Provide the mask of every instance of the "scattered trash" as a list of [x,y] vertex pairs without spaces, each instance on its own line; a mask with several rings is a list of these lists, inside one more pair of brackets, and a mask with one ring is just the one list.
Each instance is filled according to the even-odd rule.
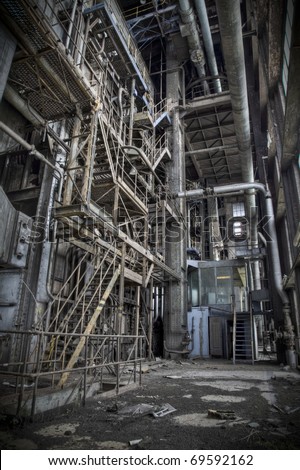
[[135,415],[140,415],[138,416],[149,414],[153,411],[154,407],[153,405],[147,404],[141,403],[143,404],[139,404],[125,407],[121,409],[118,413],[124,415],[130,415],[134,416]]
[[277,418],[268,418],[267,420],[266,418],[266,423],[275,428],[279,427],[279,426],[281,422],[281,420]]
[[285,436],[287,436],[291,434],[292,433],[285,428],[287,427],[278,427],[277,430],[277,432]]
[[179,376],[173,375],[175,376],[170,375],[168,376],[164,376],[164,378],[175,379],[181,379],[182,377],[183,376]]
[[139,444],[142,440],[143,439],[135,439],[137,440],[133,440],[129,441],[129,445],[132,446]]
[[250,422],[252,423],[248,423],[248,427],[253,428],[258,428],[260,425],[259,424],[255,422]]
[[128,449],[128,445],[126,443],[115,441],[103,441],[105,442],[101,442],[97,443],[96,449],[115,450],[123,450]]
[[67,423],[63,423],[55,425],[50,425],[42,428],[36,431],[34,431],[34,433],[44,437],[53,438],[59,438],[65,436],[74,436],[76,433],[77,429],[80,425],[78,421],[78,423],[73,423],[65,422]]
[[[151,370],[149,365],[145,364],[142,364],[141,368],[140,370],[142,374],[147,373]],[[132,367],[128,367],[126,371],[125,372],[126,374],[130,374],[136,370]]]
[[150,396],[144,395],[136,395],[136,398],[143,398],[154,399],[158,399],[159,397],[159,395],[148,395]]
[[296,407],[298,408],[295,408],[291,410],[288,411],[287,414],[290,414],[295,412],[299,410],[300,408],[300,407]]
[[290,408],[292,407],[286,406],[285,405],[284,410],[277,406],[278,405],[273,404],[272,406],[278,411],[281,413],[285,414],[289,414],[288,415],[293,413],[299,410],[300,408],[300,407],[297,407],[293,409]]
[[[126,406],[120,408],[116,403],[106,409],[107,412],[111,412],[116,413],[119,415],[128,416],[138,416],[151,415],[156,418],[164,416],[177,410],[169,404],[157,405],[153,405],[146,403],[142,403],[134,405]],[[156,396],[152,398],[159,398]]]
[[[22,385],[20,384],[17,385],[9,382],[4,381],[3,383],[2,381],[2,385],[12,387],[12,388],[21,387]],[[24,389],[25,388],[32,388],[34,385],[34,383],[30,383],[32,384],[23,384]]]
[[235,412],[234,411],[226,410],[217,410],[209,409],[208,412],[208,417],[216,419],[227,420],[235,420],[236,418]]
[[285,413],[281,408],[274,404],[272,404],[273,409],[274,408],[281,413],[285,414]]
[[118,412],[118,406],[116,403],[111,406],[108,406],[106,409],[107,412],[111,412],[115,413]]
[[177,410],[169,404],[168,403],[163,405],[162,405],[161,409],[155,412],[153,410],[152,414],[155,418],[159,418],[171,413],[175,412]]
[[183,398],[188,398],[188,399],[192,398],[192,394],[187,394],[189,395],[183,395]]

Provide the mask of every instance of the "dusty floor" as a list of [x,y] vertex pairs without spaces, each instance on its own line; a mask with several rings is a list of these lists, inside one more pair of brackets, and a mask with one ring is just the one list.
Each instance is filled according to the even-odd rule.
[[[250,449],[300,449],[300,373],[271,362],[259,362],[254,365],[232,365],[231,361],[201,360],[195,361],[187,360],[178,362],[172,361],[163,361],[150,364],[149,370],[142,375],[142,387],[125,393],[116,398],[104,398],[98,395],[88,401],[84,407],[69,406],[52,413],[37,417],[34,422],[11,420],[2,415],[0,437],[1,449],[183,449],[187,450]],[[167,404],[173,412],[155,418],[152,413],[164,410]]]

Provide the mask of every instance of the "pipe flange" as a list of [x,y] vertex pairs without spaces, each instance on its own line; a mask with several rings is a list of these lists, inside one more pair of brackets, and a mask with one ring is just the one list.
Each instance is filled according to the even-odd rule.
[[204,66],[205,64],[205,60],[203,52],[199,49],[196,49],[192,51],[191,50],[190,55],[191,60],[194,64],[198,64]]

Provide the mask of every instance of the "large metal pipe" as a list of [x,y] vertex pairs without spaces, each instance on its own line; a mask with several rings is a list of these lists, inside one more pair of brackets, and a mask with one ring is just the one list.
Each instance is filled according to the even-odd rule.
[[220,145],[222,146],[217,146],[211,147],[195,150],[193,150],[185,152],[185,156],[190,155],[198,154],[202,154],[219,151],[220,150],[232,150],[237,148],[237,146],[231,145]]
[[67,35],[66,42],[65,46],[67,51],[69,51],[69,49],[71,38],[72,32],[74,27],[74,23],[75,15],[77,7],[77,0],[74,0],[73,3],[71,15],[70,19],[69,24]]
[[9,84],[7,84],[4,91],[4,98],[13,106],[30,122],[36,127],[46,127],[47,123],[30,105],[30,104],[25,101]]
[[[180,12],[181,18],[187,30],[186,35],[190,51],[191,60],[194,64],[196,68],[198,74],[200,78],[204,78],[206,76],[205,67],[205,60],[203,51],[199,35],[197,28],[197,24],[194,12],[190,2],[190,0],[179,0],[180,8]],[[209,95],[209,89],[208,85],[206,81],[203,82],[204,88],[204,93]]]
[[60,198],[62,187],[63,179],[63,175],[62,171],[53,164],[42,154],[36,150],[35,146],[30,144],[26,141],[3,122],[0,120],[0,129],[8,135],[14,140],[22,146],[29,151],[29,153],[35,157],[54,170],[56,173],[55,177],[59,180],[59,196]]
[[[229,193],[242,191],[255,190],[259,191],[264,197],[266,223],[268,234],[270,239],[268,243],[269,251],[272,263],[272,274],[275,288],[282,301],[283,307],[284,329],[285,331],[284,336],[287,347],[287,349],[291,356],[295,345],[295,338],[294,331],[291,319],[291,307],[289,299],[286,293],[283,289],[282,280],[282,274],[281,270],[279,249],[275,223],[275,219],[271,195],[268,189],[261,183],[251,182],[253,183],[241,183],[218,186],[206,189],[199,189],[179,192],[176,196],[182,198],[206,197],[213,194],[216,195],[225,195]],[[291,365],[293,365],[293,361],[292,357],[287,358],[291,361]],[[257,227],[254,228],[257,232]]]
[[[237,144],[240,156],[242,178],[243,182],[254,182],[254,175],[251,145],[249,110],[247,92],[246,74],[243,43],[240,6],[240,0],[217,0],[216,3],[224,57],[226,68],[228,83],[230,92]],[[255,200],[255,196],[252,190],[247,190],[245,199],[246,205],[246,213],[251,223],[250,241],[253,247],[258,247],[258,240],[256,228],[257,222],[257,212]]]
[[50,127],[45,119],[27,102],[7,83],[3,97],[21,114],[38,129],[42,127],[46,129],[48,133],[65,151],[69,152],[70,148],[69,147],[64,140],[59,137],[54,130]]
[[[241,22],[240,5],[240,0],[217,0],[216,3],[224,57],[231,99],[235,130],[241,161],[242,178],[244,182],[254,182],[254,176],[251,145],[249,111],[247,93],[246,73],[244,59],[244,53]],[[250,215],[251,207],[255,207],[255,197],[250,195],[247,199],[247,209],[248,215]]]
[[[202,34],[208,65],[210,72],[213,77],[218,77],[219,74],[216,60],[212,38],[206,7],[205,0],[195,0],[195,5],[198,16],[200,22]],[[218,93],[222,92],[221,82],[219,78],[216,78],[213,80],[215,92]]]

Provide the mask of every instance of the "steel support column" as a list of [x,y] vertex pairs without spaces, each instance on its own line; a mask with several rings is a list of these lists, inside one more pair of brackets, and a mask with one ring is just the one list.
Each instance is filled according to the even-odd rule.
[[[164,324],[165,342],[168,348],[175,350],[181,350],[184,330],[187,320],[186,276],[186,234],[183,225],[186,209],[184,200],[179,202],[182,219],[178,224],[174,225],[166,224],[166,262],[180,277],[180,282],[171,282],[166,286],[164,313]],[[185,188],[184,133],[178,108],[173,112],[172,129],[172,161],[167,165],[168,175],[168,179],[171,192],[179,192]],[[180,72],[176,71],[167,75],[167,96],[174,105],[178,105],[180,97],[178,91],[181,85]],[[178,65],[175,54],[169,42],[167,46],[168,69],[176,69]]]

